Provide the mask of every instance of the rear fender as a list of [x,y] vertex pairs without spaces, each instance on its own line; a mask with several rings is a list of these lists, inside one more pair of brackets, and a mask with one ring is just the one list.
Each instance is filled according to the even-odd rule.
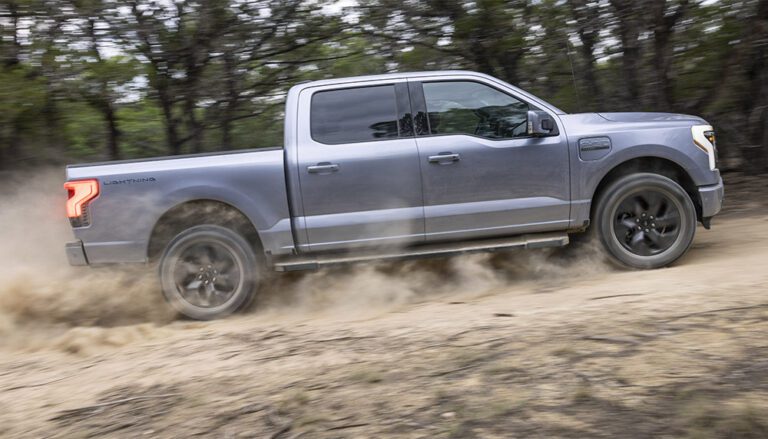
[[182,204],[195,201],[209,200],[226,204],[242,212],[253,225],[266,252],[275,254],[290,253],[293,247],[293,240],[290,225],[290,218],[281,218],[280,209],[271,207],[268,198],[255,190],[247,193],[227,186],[207,184],[183,187],[166,195],[162,210],[155,217],[155,223],[168,211]]

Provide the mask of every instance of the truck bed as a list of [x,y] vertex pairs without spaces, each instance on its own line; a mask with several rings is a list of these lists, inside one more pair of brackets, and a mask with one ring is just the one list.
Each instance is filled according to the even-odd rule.
[[99,183],[99,195],[88,205],[89,225],[74,228],[75,237],[82,242],[88,263],[93,264],[147,261],[148,247],[154,226],[165,213],[185,203],[202,200],[218,202],[237,209],[251,221],[262,239],[265,250],[275,254],[292,251],[294,246],[285,177],[283,148],[265,148],[215,153],[198,154],[83,164],[66,167],[66,180],[96,179]]

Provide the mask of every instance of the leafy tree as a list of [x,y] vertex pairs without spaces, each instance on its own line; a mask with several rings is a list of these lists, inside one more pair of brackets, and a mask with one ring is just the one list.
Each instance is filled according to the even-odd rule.
[[131,157],[277,145],[281,140],[283,101],[288,88],[297,81],[384,72],[465,68],[490,74],[527,89],[569,111],[657,110],[700,114],[715,125],[726,167],[744,164],[753,172],[768,170],[768,0],[420,0],[359,0],[341,12],[334,0],[6,0],[0,4],[0,168],[49,160]]

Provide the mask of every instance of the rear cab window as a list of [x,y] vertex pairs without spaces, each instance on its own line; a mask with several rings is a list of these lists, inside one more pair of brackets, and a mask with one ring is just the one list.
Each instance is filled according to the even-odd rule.
[[398,120],[398,102],[394,85],[381,85],[320,91],[313,94],[311,102],[310,117],[310,130],[312,139],[317,142],[325,144],[342,144],[377,141],[395,139],[399,137],[400,131]]

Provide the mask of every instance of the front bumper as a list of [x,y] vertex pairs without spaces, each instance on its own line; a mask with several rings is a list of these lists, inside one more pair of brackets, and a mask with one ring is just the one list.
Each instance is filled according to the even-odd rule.
[[714,185],[703,186],[699,187],[699,196],[701,203],[701,212],[702,218],[709,218],[719,213],[722,207],[722,203],[724,198],[724,187],[722,178],[719,178],[719,182]]
[[65,244],[65,251],[70,265],[75,266],[84,266],[89,264],[82,242],[83,241],[79,241],[69,242]]

